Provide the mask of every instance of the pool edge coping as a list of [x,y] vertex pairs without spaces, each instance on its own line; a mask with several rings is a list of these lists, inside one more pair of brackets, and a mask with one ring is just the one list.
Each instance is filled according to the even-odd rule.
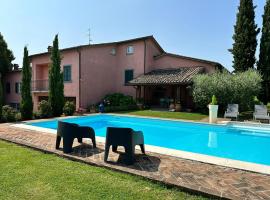
[[[184,159],[191,160],[204,163],[212,164],[225,167],[233,168],[235,169],[249,171],[263,174],[270,175],[270,166],[248,162],[230,159],[213,156],[206,155],[202,154],[185,151],[179,150],[170,149],[168,148],[151,145],[145,145],[147,151],[150,152],[165,155],[171,156]],[[56,134],[56,130],[47,128],[38,127],[30,125],[24,124],[11,124],[10,126],[18,128],[26,129],[36,131],[53,134]],[[96,141],[98,142],[105,143],[105,137],[96,136]]]

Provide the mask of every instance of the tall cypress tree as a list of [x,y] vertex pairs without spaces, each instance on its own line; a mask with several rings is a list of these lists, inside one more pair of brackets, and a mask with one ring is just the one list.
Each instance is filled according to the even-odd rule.
[[238,7],[238,11],[236,25],[234,26],[234,30],[235,32],[233,36],[234,43],[233,44],[233,48],[229,50],[233,55],[233,66],[235,70],[235,72],[241,71],[245,71],[250,68],[254,68],[254,65],[256,60],[255,55],[257,44],[257,36],[260,30],[258,29],[256,24],[255,23],[255,11],[254,13],[255,6],[253,6],[253,1],[251,0],[240,0],[240,6]]
[[22,66],[22,78],[21,95],[22,99],[20,104],[20,108],[21,114],[23,119],[32,119],[33,111],[33,104],[31,92],[31,70],[27,47],[24,47],[23,68]]
[[63,113],[64,99],[64,91],[63,74],[61,71],[61,58],[59,48],[58,39],[58,35],[56,35],[54,40],[53,42],[53,46],[51,52],[51,61],[49,73],[49,102],[52,108],[53,115],[55,116],[59,116]]
[[[1,33],[0,31],[0,71],[1,91],[3,91],[3,81],[4,77],[9,70],[11,69],[12,64],[11,62],[16,58],[13,55],[12,51],[9,48],[8,50],[8,46]],[[3,97],[3,92],[1,92],[0,97],[0,105],[2,106],[4,98]]]
[[270,101],[270,0],[267,0],[266,4],[264,8],[263,23],[261,40],[260,45],[260,49],[259,60],[257,65],[257,69],[259,70],[262,75],[263,79],[263,85],[262,98],[261,98],[265,103]]

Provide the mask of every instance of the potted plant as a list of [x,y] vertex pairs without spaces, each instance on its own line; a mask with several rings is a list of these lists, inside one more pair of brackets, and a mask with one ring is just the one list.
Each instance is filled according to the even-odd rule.
[[209,110],[209,123],[216,123],[217,121],[218,108],[218,104],[217,99],[215,95],[212,96],[212,100],[211,102],[208,106]]
[[143,110],[143,98],[138,98],[137,101],[137,103],[136,103],[139,109],[142,110]]
[[174,99],[170,99],[169,102],[170,102],[169,107],[170,112],[171,111],[175,111],[175,108]]
[[181,102],[179,101],[177,101],[175,105],[175,110],[176,112],[180,112],[181,110]]
[[92,113],[96,113],[96,107],[93,103],[93,105],[91,105],[89,110],[91,114]]

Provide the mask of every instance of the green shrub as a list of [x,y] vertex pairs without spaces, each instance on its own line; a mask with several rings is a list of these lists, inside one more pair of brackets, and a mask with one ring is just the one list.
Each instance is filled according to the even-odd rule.
[[15,120],[17,121],[21,121],[22,120],[22,116],[20,112],[17,112],[15,115]]
[[63,108],[63,113],[67,116],[73,115],[75,111],[76,108],[74,102],[70,101],[66,101],[66,102]]
[[16,121],[16,118],[15,118],[17,111],[15,109],[8,105],[6,105],[2,107],[2,120],[5,122],[12,122]]
[[43,99],[40,103],[39,101],[38,110],[38,114],[40,118],[47,118],[52,116],[52,109],[48,101],[44,100]]
[[267,103],[267,109],[269,113],[270,111],[270,102]]
[[210,104],[213,105],[218,105],[217,99],[215,95],[213,95],[212,98],[212,100]]
[[40,115],[39,111],[35,111],[37,112],[33,112],[33,115],[34,119],[40,119]]
[[106,100],[106,105],[111,106],[120,106],[135,105],[135,102],[132,96],[126,95],[119,93],[115,93],[113,94],[109,94],[104,97],[105,102]]
[[263,103],[256,97],[258,96],[254,96],[253,101],[254,105],[263,105]]
[[211,99],[212,95],[216,95],[218,101],[222,111],[226,108],[228,103],[235,103],[239,105],[240,110],[253,110],[253,97],[259,95],[261,87],[261,83],[262,79],[260,74],[255,70],[247,70],[249,71],[233,74],[226,72],[217,72],[211,75],[205,74],[198,75],[194,77],[193,82],[193,98],[196,106],[200,109],[206,111],[207,105]]

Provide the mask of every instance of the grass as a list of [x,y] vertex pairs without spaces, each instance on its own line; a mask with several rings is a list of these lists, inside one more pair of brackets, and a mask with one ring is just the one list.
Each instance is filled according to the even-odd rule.
[[142,116],[158,117],[163,118],[177,119],[192,120],[201,120],[209,116],[199,113],[181,112],[170,112],[160,111],[144,110],[140,110],[138,111],[121,111],[116,113],[123,114],[128,114]]
[[30,200],[32,199],[39,200],[47,199],[51,200],[56,199],[58,200],[63,199],[199,199],[204,199],[203,197],[191,195],[183,192],[175,188],[169,189],[162,185],[154,183],[139,177],[121,173],[102,168],[91,166],[85,164],[64,159],[51,154],[46,154],[30,149],[6,142],[0,141],[0,199],[26,199]]

